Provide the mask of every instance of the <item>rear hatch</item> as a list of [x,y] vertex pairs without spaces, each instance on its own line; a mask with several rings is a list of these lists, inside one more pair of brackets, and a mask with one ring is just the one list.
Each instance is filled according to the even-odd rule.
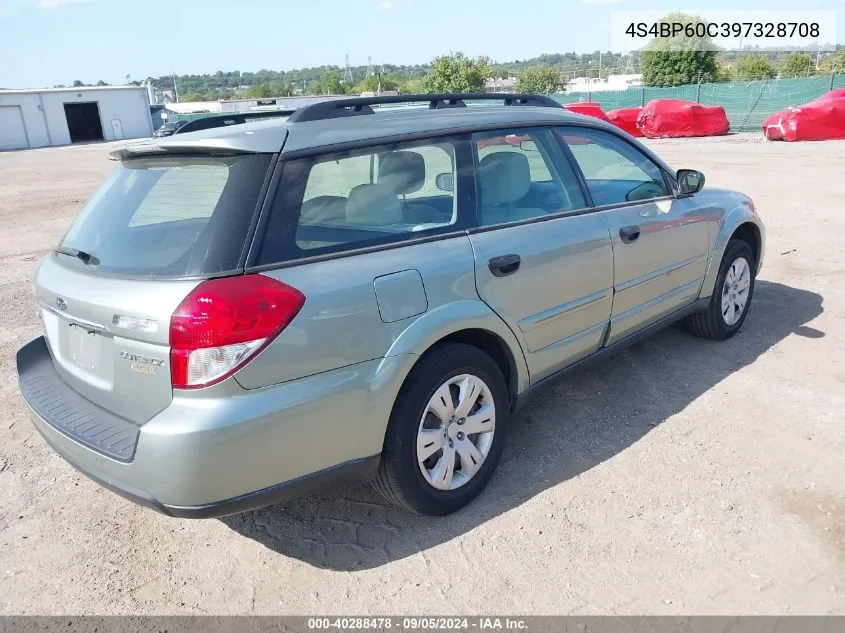
[[69,387],[93,403],[136,424],[143,424],[172,401],[170,366],[170,317],[182,301],[204,278],[238,273],[242,268],[260,195],[272,159],[268,153],[232,156],[153,156],[124,160],[77,217],[58,248],[40,265],[35,278],[35,289],[46,338],[56,370]]

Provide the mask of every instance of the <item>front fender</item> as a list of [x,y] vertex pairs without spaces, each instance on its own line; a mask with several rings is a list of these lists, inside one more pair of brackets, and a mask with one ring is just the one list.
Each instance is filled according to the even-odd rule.
[[[424,313],[406,328],[394,341],[385,357],[413,355],[417,358],[440,340],[451,334],[464,330],[474,329],[486,331],[498,337],[506,346],[513,363],[516,393],[521,393],[529,387],[529,375],[524,354],[514,334],[501,318],[484,302],[476,300],[462,300],[449,303]],[[406,368],[405,375],[410,371],[410,367]]]
[[759,239],[758,249],[757,274],[761,270],[765,251],[765,228],[760,219],[747,204],[740,204],[724,215],[720,223],[718,231],[711,250],[707,270],[699,297],[709,297],[713,293],[721,262],[728,243],[736,231],[744,224],[752,224],[756,229],[756,233]]

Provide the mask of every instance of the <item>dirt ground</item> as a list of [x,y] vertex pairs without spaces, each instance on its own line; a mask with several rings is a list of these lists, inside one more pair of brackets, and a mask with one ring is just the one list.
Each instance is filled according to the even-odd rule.
[[385,505],[368,485],[348,486],[290,504],[223,520],[177,521],[136,506],[98,487],[55,455],[33,429],[16,387],[14,351],[39,329],[29,280],[39,259],[57,243],[74,214],[111,167],[104,144],[0,153],[0,558],[0,614],[180,614],[433,613],[446,615],[514,612],[521,614],[845,614],[845,214],[842,191],[845,174],[845,142],[785,144],[744,135],[714,139],[660,141],[652,144],[673,166],[701,168],[709,186],[733,187],[752,195],[769,230],[768,252],[749,317],[738,335],[726,343],[703,342],[674,327],[544,394],[519,414],[498,472],[482,497],[458,514],[440,519],[411,516]]

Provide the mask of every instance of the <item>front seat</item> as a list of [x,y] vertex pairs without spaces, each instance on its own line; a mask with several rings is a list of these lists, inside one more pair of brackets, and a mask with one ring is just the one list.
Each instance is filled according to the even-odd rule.
[[405,222],[409,224],[415,224],[438,223],[443,222],[443,217],[436,207],[429,205],[406,201],[405,196],[419,191],[424,186],[426,177],[425,161],[423,156],[417,152],[407,151],[394,151],[380,157],[378,179],[378,183],[389,186],[401,200]]
[[489,225],[510,222],[538,217],[547,213],[540,208],[520,207],[515,204],[529,193],[531,185],[530,169],[527,157],[519,152],[506,151],[488,154],[479,163],[478,174],[480,197],[480,220],[483,225]]

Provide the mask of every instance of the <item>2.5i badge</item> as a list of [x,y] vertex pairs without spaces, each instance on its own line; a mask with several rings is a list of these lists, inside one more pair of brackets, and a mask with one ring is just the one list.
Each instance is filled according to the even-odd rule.
[[122,351],[120,353],[121,358],[125,359],[130,361],[130,369],[137,372],[151,375],[155,373],[157,368],[162,366],[164,362],[163,360],[155,359],[128,352]]

